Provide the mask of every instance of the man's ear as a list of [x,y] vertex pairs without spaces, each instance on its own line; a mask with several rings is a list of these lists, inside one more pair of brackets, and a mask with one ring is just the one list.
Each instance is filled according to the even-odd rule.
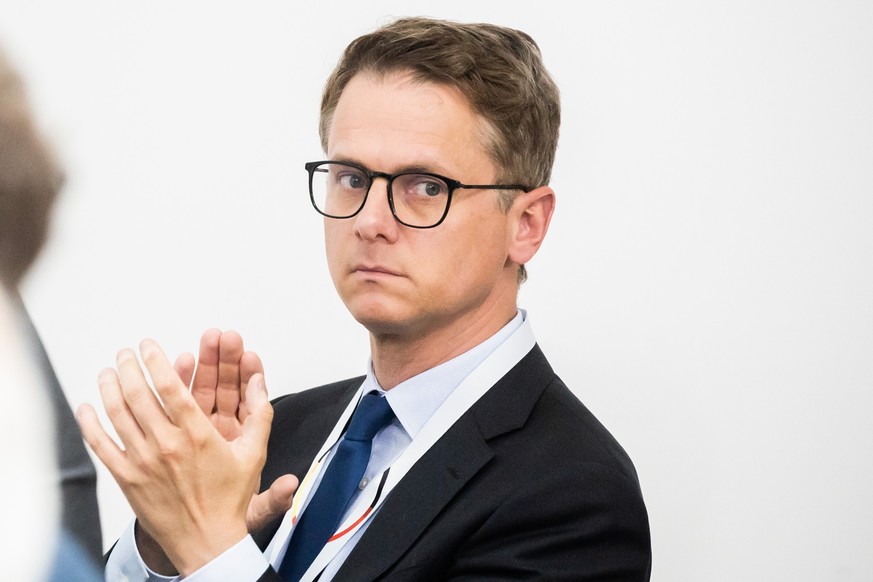
[[523,193],[516,197],[510,210],[513,230],[510,234],[509,258],[514,264],[522,265],[528,262],[536,253],[540,247],[548,230],[555,206],[555,192],[548,186],[543,186],[529,192]]

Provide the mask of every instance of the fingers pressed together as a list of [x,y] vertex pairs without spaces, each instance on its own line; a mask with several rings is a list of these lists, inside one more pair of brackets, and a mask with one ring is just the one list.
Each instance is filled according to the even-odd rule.
[[[260,357],[244,350],[238,333],[209,330],[202,337],[196,367],[192,355],[182,355],[173,366],[157,343],[149,339],[140,343],[141,366],[134,351],[126,348],[117,353],[116,367],[103,370],[98,377],[99,390],[108,417],[117,434],[120,446],[104,429],[91,405],[83,405],[77,413],[84,439],[117,480],[144,530],[153,537],[182,574],[195,569],[246,535],[248,511],[257,490],[272,418],[272,409],[267,398]],[[296,486],[296,480],[275,490],[271,508],[283,505]]]

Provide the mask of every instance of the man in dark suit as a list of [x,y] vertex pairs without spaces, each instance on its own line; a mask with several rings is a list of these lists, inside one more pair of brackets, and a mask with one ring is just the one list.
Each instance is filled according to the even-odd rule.
[[[347,558],[333,580],[449,580],[459,578],[565,580],[642,580],[651,560],[645,509],[632,463],[606,430],[555,375],[539,348],[535,347],[446,433],[394,490],[352,553]],[[360,383],[361,379],[277,399],[273,406],[276,414],[263,481],[267,482],[285,473],[304,474],[315,451]],[[275,531],[275,524],[254,537],[265,548]],[[304,425],[296,419],[311,416],[319,421]]]
[[503,27],[415,18],[394,21],[350,43],[324,88],[320,128],[325,159],[306,164],[313,207],[323,215],[328,266],[337,291],[352,315],[370,332],[371,360],[366,376],[267,401],[260,359],[245,350],[237,333],[212,330],[203,335],[197,368],[191,355],[172,365],[151,339],[140,344],[141,357],[159,398],[151,391],[132,350],[119,351],[116,369],[103,370],[99,383],[104,403],[124,448],[109,438],[88,406],[79,414],[85,438],[118,481],[138,517],[111,554],[106,575],[154,581],[179,573],[192,580],[447,580],[452,579],[649,580],[651,558],[648,518],[634,467],[620,445],[558,378],[535,343],[529,315],[515,305],[527,262],[536,254],[548,230],[556,195],[548,185],[558,137],[560,114],[558,91],[542,63],[538,47],[527,34]]

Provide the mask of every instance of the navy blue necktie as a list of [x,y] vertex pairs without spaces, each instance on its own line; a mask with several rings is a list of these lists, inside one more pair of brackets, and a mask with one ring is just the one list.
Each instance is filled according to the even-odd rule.
[[287,582],[297,582],[331,536],[335,533],[355,491],[361,481],[369,461],[372,445],[372,440],[376,433],[393,419],[394,415],[386,399],[377,393],[371,393],[363,396],[352,417],[349,426],[308,505],[296,525],[287,550],[279,569],[280,576]]

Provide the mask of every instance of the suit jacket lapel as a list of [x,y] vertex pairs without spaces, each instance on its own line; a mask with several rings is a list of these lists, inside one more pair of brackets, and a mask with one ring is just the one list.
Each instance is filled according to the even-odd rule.
[[[303,406],[307,414],[299,414],[299,398],[311,395],[293,394],[277,399],[274,403],[275,416],[268,445],[268,458],[262,473],[261,490],[267,489],[277,477],[290,473],[302,480],[314,458],[363,380],[359,377],[336,385],[320,393],[316,402],[308,402]],[[272,539],[281,524],[283,517],[279,517],[252,536],[259,547],[264,550]]]
[[554,374],[539,348],[535,346],[525,357],[458,420],[409,471],[390,494],[334,578],[338,582],[345,580],[374,580],[398,561],[439,513],[493,457],[493,452],[487,441],[523,426],[542,392]]

